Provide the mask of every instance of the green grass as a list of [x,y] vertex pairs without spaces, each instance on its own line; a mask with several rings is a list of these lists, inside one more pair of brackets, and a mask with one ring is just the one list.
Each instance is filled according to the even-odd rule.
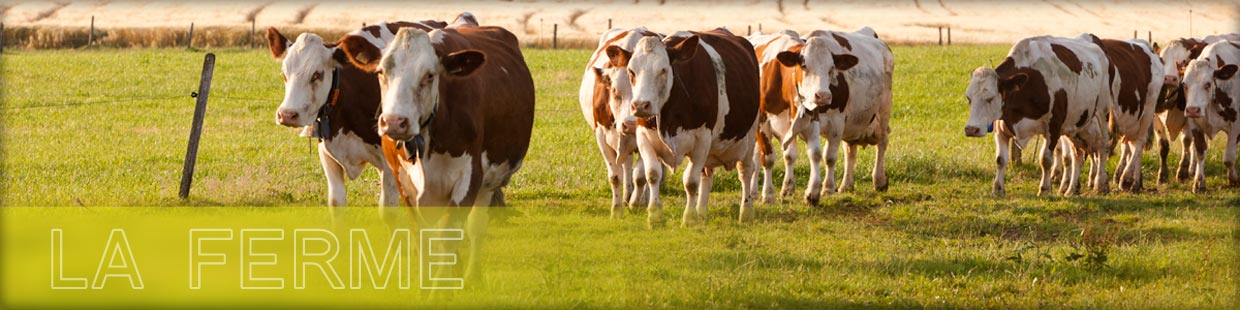
[[[969,110],[962,94],[973,67],[995,64],[1008,51],[1006,46],[894,47],[897,59],[891,145],[887,158],[891,191],[876,194],[869,177],[874,148],[861,151],[855,192],[823,198],[823,207],[808,208],[793,196],[776,205],[757,205],[757,223],[736,225],[739,183],[733,171],[717,176],[709,224],[692,228],[676,228],[684,199],[678,171],[662,189],[672,229],[646,230],[644,212],[636,211],[621,220],[610,219],[604,166],[575,98],[587,50],[525,50],[538,93],[535,134],[525,165],[506,190],[511,209],[503,210],[487,244],[487,285],[464,304],[598,308],[681,308],[703,306],[723,308],[830,308],[864,306],[887,308],[1231,308],[1237,304],[1237,190],[1226,187],[1221,165],[1221,139],[1214,139],[1207,161],[1209,194],[1194,195],[1185,184],[1154,185],[1155,149],[1145,153],[1146,193],[1047,197],[1036,197],[1039,169],[1029,162],[1009,168],[1006,199],[989,195],[994,169],[993,138],[969,139],[961,131]],[[265,51],[219,50],[192,198],[182,201],[175,197],[194,103],[187,93],[196,90],[203,53],[178,50],[9,51],[2,55],[3,99],[0,103],[0,140],[3,144],[3,204],[10,206],[316,206],[325,204],[325,185],[312,142],[273,122],[273,113],[282,94],[278,65]],[[369,208],[377,202],[377,174],[371,169],[348,187],[350,205]],[[803,157],[796,170],[802,190],[809,168]],[[262,208],[236,208],[236,214],[260,213]]]

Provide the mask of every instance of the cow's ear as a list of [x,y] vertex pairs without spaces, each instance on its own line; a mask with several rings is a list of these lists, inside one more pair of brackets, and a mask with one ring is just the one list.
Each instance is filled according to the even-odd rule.
[[359,36],[351,35],[347,35],[338,42],[338,50],[343,51],[344,56],[349,60],[347,62],[364,71],[372,73],[376,72],[379,61],[382,55],[381,51],[367,40]]
[[274,27],[269,27],[267,30],[267,39],[272,56],[277,60],[282,60],[291,44],[292,43]]
[[1236,64],[1229,64],[1222,66],[1215,70],[1214,75],[1216,79],[1227,80],[1233,77],[1237,71],[1238,68]]
[[1023,86],[1024,86],[1028,79],[1028,75],[1024,73],[1017,73],[1001,80],[1000,83],[1001,90],[1005,90],[1011,92],[1020,91]]
[[608,66],[614,68],[619,68],[626,67],[633,53],[626,51],[618,46],[611,45],[606,48],[606,53],[609,59]]
[[467,76],[484,64],[486,56],[483,52],[476,50],[463,50],[446,55],[441,60],[447,73],[459,76]]
[[777,54],[776,57],[780,64],[786,67],[795,67],[800,66],[803,62],[802,56],[798,53],[787,51],[782,51]]
[[1161,54],[1161,49],[1160,45],[1156,42],[1154,42],[1152,46],[1153,53],[1156,54]]
[[696,53],[699,45],[700,37],[693,35],[682,40],[676,44],[666,47],[670,62],[674,63],[692,59]]
[[602,68],[592,67],[591,70],[595,75],[596,81],[601,79],[606,76],[605,75]]
[[841,71],[848,70],[857,64],[858,64],[859,60],[857,57],[850,54],[833,54],[832,57],[835,64],[835,69]]
[[329,43],[324,45],[325,47],[332,51],[332,58],[337,64],[344,65],[349,65],[348,57],[344,51],[340,48],[337,43]]

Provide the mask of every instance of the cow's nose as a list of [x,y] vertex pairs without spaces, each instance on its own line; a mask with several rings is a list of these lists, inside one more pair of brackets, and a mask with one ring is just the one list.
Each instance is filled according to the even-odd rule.
[[814,102],[819,105],[826,105],[830,104],[831,96],[832,95],[828,92],[818,92],[814,94]]
[[973,137],[977,137],[981,136],[981,129],[976,127],[968,126],[967,128],[966,126],[964,131],[966,136]]
[[299,122],[299,113],[295,111],[283,110],[279,110],[277,114],[277,121],[279,124],[292,126]]
[[1187,117],[1196,118],[1201,116],[1201,109],[1198,107],[1187,107],[1185,110],[1185,114]]
[[650,101],[636,101],[632,103],[631,108],[636,116],[641,117],[647,117],[653,114],[651,110],[651,105]]
[[408,127],[407,118],[402,116],[387,114],[385,114],[380,116],[380,125],[379,123],[380,130],[386,134],[395,133],[403,133]]
[[1173,75],[1169,75],[1164,77],[1164,86],[1178,86],[1179,80],[1178,76]]
[[621,129],[622,133],[627,134],[635,134],[636,125],[636,118],[626,118],[621,124]]

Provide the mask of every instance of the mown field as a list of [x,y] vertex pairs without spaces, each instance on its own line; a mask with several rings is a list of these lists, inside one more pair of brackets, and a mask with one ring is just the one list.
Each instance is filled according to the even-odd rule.
[[[526,50],[537,87],[538,103],[533,143],[524,167],[506,191],[511,208],[497,212],[485,250],[487,271],[485,287],[474,289],[451,305],[600,308],[682,308],[700,306],[723,308],[841,308],[865,306],[885,308],[1234,308],[1237,304],[1238,192],[1222,178],[1221,139],[1215,139],[1207,163],[1209,193],[1195,196],[1185,184],[1154,185],[1155,150],[1145,158],[1146,193],[1098,195],[1088,191],[1080,197],[1036,197],[1039,169],[1028,161],[1009,170],[1007,197],[989,195],[994,169],[993,138],[969,139],[961,133],[969,110],[962,94],[973,67],[996,64],[1007,51],[1007,46],[894,47],[897,59],[891,145],[888,156],[891,191],[876,194],[870,181],[873,148],[860,152],[856,192],[825,197],[820,208],[805,207],[796,196],[777,204],[758,204],[756,224],[736,225],[739,183],[732,171],[717,176],[709,223],[680,229],[678,217],[684,202],[678,172],[663,188],[670,228],[647,230],[644,209],[619,220],[609,218],[609,192],[604,165],[577,105],[576,94],[587,50]],[[278,65],[266,51],[219,50],[192,198],[175,198],[193,107],[203,53],[180,50],[101,50],[7,51],[1,57],[0,141],[3,145],[0,206],[67,206],[86,209],[108,206],[238,206],[218,212],[242,216],[276,206],[324,206],[325,186],[312,140],[296,137],[297,130],[276,126],[273,115],[283,93]],[[377,202],[378,176],[372,169],[348,186],[349,204],[367,211]],[[349,305],[334,294],[297,299],[296,304]],[[409,295],[380,302],[380,306],[405,304]],[[104,209],[108,218],[123,217],[124,209]],[[803,155],[796,174],[809,175]],[[281,302],[248,297],[245,302]]]

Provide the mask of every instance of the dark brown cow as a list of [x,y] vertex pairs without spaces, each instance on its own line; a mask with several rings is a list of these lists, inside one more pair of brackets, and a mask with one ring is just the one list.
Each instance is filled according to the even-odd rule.
[[1137,40],[1125,41],[1109,39],[1101,40],[1094,37],[1094,41],[1102,48],[1110,65],[1107,71],[1111,82],[1112,103],[1110,107],[1110,120],[1112,139],[1122,144],[1120,160],[1116,169],[1115,178],[1121,189],[1137,193],[1142,189],[1141,158],[1155,119],[1155,113],[1158,96],[1164,82],[1162,78],[1163,67],[1157,56],[1145,42]]
[[[379,55],[362,40],[346,38],[341,44],[351,63],[367,71],[378,73],[383,93],[378,129],[384,136],[401,142],[398,160],[416,188],[416,206],[487,206],[497,202],[502,195],[502,189],[521,166],[529,146],[534,118],[534,85],[515,36],[501,27],[470,27],[426,30],[403,28]],[[471,208],[466,234],[470,240],[471,253],[467,277],[473,277],[479,269],[477,259],[488,218],[486,208]],[[462,212],[451,212],[448,222],[464,221]]]

